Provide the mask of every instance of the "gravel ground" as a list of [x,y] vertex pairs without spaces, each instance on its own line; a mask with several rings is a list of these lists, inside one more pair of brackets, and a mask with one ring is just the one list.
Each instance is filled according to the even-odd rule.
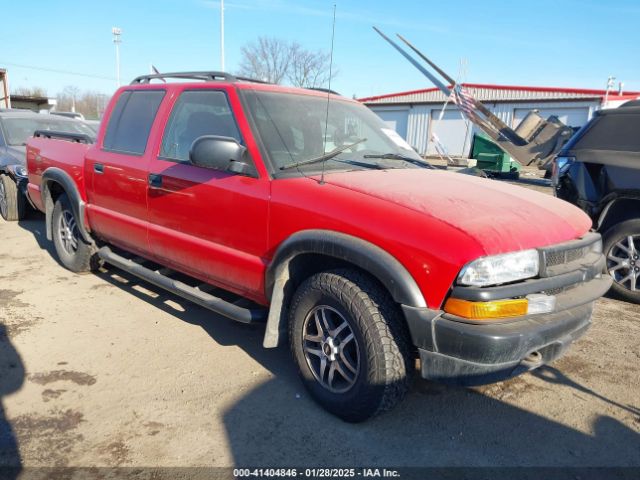
[[[509,381],[473,389],[445,387],[416,378],[407,400],[394,411],[361,425],[345,424],[317,407],[302,388],[286,349],[266,350],[261,348],[263,328],[234,323],[136,280],[115,269],[79,276],[61,268],[44,236],[42,217],[34,215],[19,224],[0,222],[0,396],[0,463],[28,466],[379,466],[640,466],[640,307],[609,298],[597,301],[592,328],[557,363]],[[523,175],[524,185],[549,192],[548,186],[534,174]]]

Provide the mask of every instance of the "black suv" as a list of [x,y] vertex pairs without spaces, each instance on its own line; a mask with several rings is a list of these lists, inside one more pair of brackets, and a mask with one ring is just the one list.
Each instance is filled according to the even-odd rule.
[[580,207],[592,218],[594,226],[603,236],[603,246],[607,261],[607,270],[614,280],[612,289],[622,297],[634,303],[640,303],[640,100],[624,103],[620,108],[598,111],[593,119],[589,122],[572,137],[554,161],[552,178],[557,196]]

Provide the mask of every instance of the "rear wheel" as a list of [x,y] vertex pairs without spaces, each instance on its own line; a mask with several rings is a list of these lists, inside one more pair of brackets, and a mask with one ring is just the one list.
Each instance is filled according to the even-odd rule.
[[408,388],[408,374],[412,366],[408,334],[397,307],[384,289],[368,276],[353,270],[341,269],[316,274],[302,283],[296,292],[291,304],[289,328],[291,347],[301,378],[313,398],[327,410],[346,421],[359,422],[393,408],[404,396]]
[[604,250],[606,257],[607,271],[613,280],[612,290],[621,297],[631,302],[640,303],[640,218],[619,223],[604,233]]
[[94,247],[90,244],[86,243],[82,237],[78,228],[78,224],[69,200],[66,194],[61,194],[56,201],[52,215],[52,230],[54,245],[58,256],[62,264],[68,269],[74,272],[79,273],[88,272],[97,268],[98,264],[95,253]]
[[0,214],[5,221],[15,221],[23,219],[26,215],[27,209],[27,205],[26,200],[18,188],[14,180],[6,174],[0,174]]

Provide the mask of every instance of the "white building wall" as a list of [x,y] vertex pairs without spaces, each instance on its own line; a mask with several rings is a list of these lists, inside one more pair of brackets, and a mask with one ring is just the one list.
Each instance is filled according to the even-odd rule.
[[417,105],[410,109],[408,115],[407,142],[419,152],[422,153],[427,151],[429,135],[430,115],[431,108],[423,105]]

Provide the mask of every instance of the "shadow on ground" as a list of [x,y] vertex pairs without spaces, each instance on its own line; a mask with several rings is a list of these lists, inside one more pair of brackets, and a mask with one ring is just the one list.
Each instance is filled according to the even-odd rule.
[[[21,458],[15,433],[5,414],[3,399],[6,396],[19,390],[24,382],[25,374],[24,365],[18,352],[9,339],[6,326],[0,322],[0,474],[3,479],[9,479],[16,478],[20,470],[21,464]],[[0,309],[2,306],[2,298],[0,298]]]

